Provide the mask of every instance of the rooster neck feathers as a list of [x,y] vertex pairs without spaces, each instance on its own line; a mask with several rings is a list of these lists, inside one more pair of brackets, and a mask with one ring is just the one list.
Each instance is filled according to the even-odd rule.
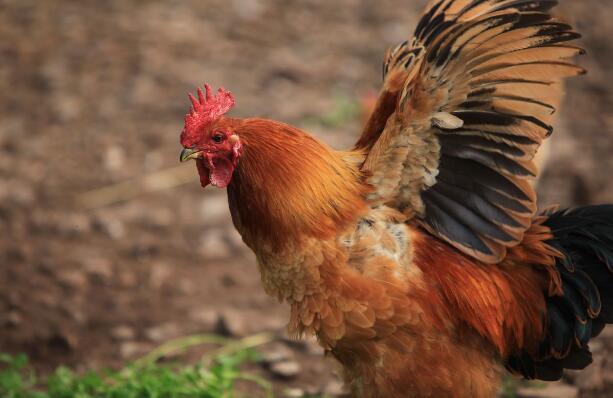
[[302,237],[312,237],[325,238],[334,236],[340,228],[355,220],[366,207],[363,201],[364,189],[360,172],[348,159],[348,155],[335,151],[298,129],[282,123],[259,119],[245,119],[236,131],[244,145],[245,149],[228,190],[229,202],[234,223],[248,245],[256,249],[261,244],[279,247],[298,240]]

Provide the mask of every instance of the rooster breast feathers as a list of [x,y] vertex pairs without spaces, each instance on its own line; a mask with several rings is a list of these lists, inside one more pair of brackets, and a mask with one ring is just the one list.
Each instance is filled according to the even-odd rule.
[[387,204],[399,210],[433,234],[465,253],[485,263],[497,263],[504,259],[508,249],[520,243],[536,212],[536,195],[529,181],[538,174],[533,159],[541,144],[552,132],[552,115],[560,101],[562,79],[585,72],[566,60],[583,51],[567,43],[579,37],[569,26],[554,19],[547,12],[557,2],[548,0],[438,0],[432,2],[416,29],[414,38],[388,51],[384,65],[384,83],[379,100],[355,148],[368,152],[363,168],[370,176],[367,181],[375,188],[368,198],[372,204]]

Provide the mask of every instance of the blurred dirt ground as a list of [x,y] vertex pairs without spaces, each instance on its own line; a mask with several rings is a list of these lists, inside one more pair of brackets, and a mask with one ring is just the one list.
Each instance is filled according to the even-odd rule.
[[[380,64],[385,48],[409,36],[425,1],[395,0],[362,1],[356,0],[272,0],[140,1],[0,0],[0,351],[27,352],[39,368],[49,369],[61,363],[81,368],[118,366],[171,338],[198,332],[221,332],[238,336],[269,330],[282,334],[288,310],[263,294],[254,261],[230,225],[224,192],[209,188],[202,193],[195,173],[189,183],[92,209],[83,209],[74,199],[82,193],[124,181],[138,181],[144,175],[178,165],[178,136],[188,104],[185,93],[206,81],[232,90],[238,99],[235,115],[271,117],[305,127],[336,147],[351,145],[360,127],[359,103],[380,84]],[[613,11],[604,0],[561,1],[560,14],[573,21],[584,36],[582,44],[589,52],[579,62],[590,71],[586,77],[571,81],[540,189],[544,204],[559,203],[565,206],[613,201],[613,86],[608,75],[613,66]],[[293,387],[308,392],[339,393],[331,365],[313,345],[280,341],[262,350],[282,354],[290,372],[262,370],[279,388]],[[564,379],[579,389],[582,397],[609,397],[613,387],[613,331],[613,327],[592,344],[596,362],[586,371]]]

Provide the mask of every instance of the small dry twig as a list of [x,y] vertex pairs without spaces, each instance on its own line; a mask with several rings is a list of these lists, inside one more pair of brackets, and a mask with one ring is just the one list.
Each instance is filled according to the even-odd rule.
[[195,180],[194,170],[191,164],[172,167],[130,180],[121,182],[90,191],[81,194],[77,196],[77,202],[80,207],[86,209],[94,209],[129,200],[144,194],[155,192],[179,186]]

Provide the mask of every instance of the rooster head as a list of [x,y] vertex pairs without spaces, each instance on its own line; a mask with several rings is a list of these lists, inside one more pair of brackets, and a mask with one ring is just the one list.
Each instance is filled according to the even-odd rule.
[[189,112],[185,117],[185,124],[180,139],[183,149],[180,156],[181,163],[191,159],[196,161],[197,166],[200,177],[201,185],[205,187],[210,184],[222,188],[227,187],[230,183],[232,176],[242,152],[242,145],[239,137],[234,130],[230,121],[223,116],[236,104],[233,95],[222,88],[214,95],[210,86],[205,83],[204,92],[199,88],[197,92],[197,98],[190,94],[189,96],[192,106]]

